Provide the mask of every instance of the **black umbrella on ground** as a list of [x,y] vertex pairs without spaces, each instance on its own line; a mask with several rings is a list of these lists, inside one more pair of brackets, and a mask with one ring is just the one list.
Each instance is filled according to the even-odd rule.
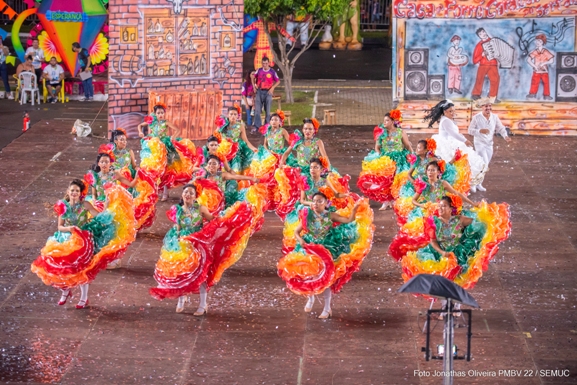
[[[444,385],[453,385],[453,356],[452,351],[454,335],[453,315],[454,311],[452,302],[456,302],[473,307],[480,308],[475,299],[471,296],[460,286],[442,276],[430,274],[420,274],[413,277],[400,288],[397,292],[406,293],[417,293],[447,299],[446,307],[442,310],[446,313],[445,320],[443,352],[442,358],[443,360],[443,370],[445,374],[442,381]],[[466,360],[470,360],[471,318],[471,310],[463,310],[469,314],[468,330],[467,337],[468,339]],[[427,362],[429,359],[429,344],[430,332],[429,328],[430,322],[427,322],[427,334],[425,351]],[[430,308],[427,315],[427,320],[432,311]]]
[[398,292],[403,293],[418,293],[452,300],[473,307],[478,308],[480,307],[473,297],[472,297],[460,286],[442,276],[430,274],[419,274],[412,278],[399,288]]

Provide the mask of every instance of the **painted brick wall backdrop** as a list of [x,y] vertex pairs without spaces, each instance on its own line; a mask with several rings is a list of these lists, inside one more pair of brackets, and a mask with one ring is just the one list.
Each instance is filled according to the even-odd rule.
[[[242,31],[244,7],[242,0],[119,0],[109,0],[110,26],[109,111],[109,130],[121,127],[127,130],[131,137],[137,136],[136,127],[149,111],[149,106],[156,101],[163,101],[168,105],[167,118],[179,128],[179,132],[170,134],[196,139],[205,139],[208,132],[212,132],[214,117],[235,102],[239,102],[242,82]],[[148,101],[151,96],[156,100]]]

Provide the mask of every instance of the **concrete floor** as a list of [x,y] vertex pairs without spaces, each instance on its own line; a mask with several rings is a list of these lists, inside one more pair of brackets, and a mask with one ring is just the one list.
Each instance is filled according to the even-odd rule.
[[[441,361],[426,362],[423,357],[424,336],[420,331],[428,301],[395,292],[402,283],[399,266],[384,253],[396,230],[392,212],[375,212],[375,243],[362,268],[333,300],[333,318],[325,321],[316,319],[323,306],[318,302],[310,315],[303,312],[304,299],[289,292],[274,268],[280,256],[282,223],[272,214],[267,214],[264,228],[252,238],[242,259],[225,273],[219,284],[210,292],[208,316],[194,318],[197,296],[182,314],[175,313],[175,301],[155,301],[147,292],[155,283],[152,275],[163,237],[171,225],[162,213],[178,200],[176,190],[168,203],[159,203],[157,219],[152,228],[139,235],[122,260],[122,269],[101,272],[90,288],[90,307],[86,310],[74,309],[79,293],[65,306],[57,306],[59,291],[45,285],[28,268],[56,227],[56,218],[51,215],[51,205],[62,196],[71,178],[82,176],[92,162],[101,140],[93,138],[78,139],[68,135],[68,121],[39,121],[32,130],[3,149],[0,158],[0,383],[103,384],[437,384],[443,381],[434,374],[441,369]],[[472,362],[456,361],[454,370],[466,372],[455,384],[538,384],[577,383],[577,283],[576,276],[577,242],[577,200],[574,187],[577,183],[577,138],[514,137],[510,146],[496,138],[496,153],[485,183],[489,191],[476,197],[511,204],[513,231],[472,293],[483,309],[473,311]],[[362,159],[372,146],[372,126],[344,127],[321,128],[320,137],[324,140],[333,165],[352,176],[354,187]],[[486,371],[523,370],[518,377],[488,377]],[[433,325],[433,343],[442,343],[441,323]],[[456,329],[456,344],[464,350],[465,329]],[[545,370],[568,370],[569,377],[555,376]],[[423,136],[410,135],[413,144]],[[56,162],[50,161],[57,152],[62,153]],[[140,148],[133,140],[129,146]]]

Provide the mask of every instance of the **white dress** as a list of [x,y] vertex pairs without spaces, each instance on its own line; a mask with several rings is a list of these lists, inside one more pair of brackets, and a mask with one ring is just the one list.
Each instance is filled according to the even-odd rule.
[[471,187],[482,183],[487,167],[482,158],[477,154],[473,148],[465,145],[467,139],[460,133],[458,128],[452,120],[442,115],[439,125],[439,134],[431,137],[436,141],[437,147],[435,154],[448,163],[453,158],[457,149],[460,149],[462,154],[467,154],[471,172]]

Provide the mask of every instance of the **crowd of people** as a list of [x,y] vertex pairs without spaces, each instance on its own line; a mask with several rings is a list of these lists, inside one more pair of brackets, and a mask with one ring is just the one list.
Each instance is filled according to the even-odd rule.
[[[381,210],[394,209],[399,230],[389,246],[389,255],[400,263],[404,280],[421,273],[441,274],[468,289],[476,283],[510,230],[508,205],[474,200],[475,190],[485,191],[482,182],[493,152],[493,137],[496,132],[510,141],[498,117],[492,113],[490,100],[478,101],[483,110],[472,119],[469,132],[474,138],[475,149],[454,123],[454,103],[444,100],[428,111],[426,117],[432,126],[438,123],[439,134],[413,145],[408,135],[401,129],[402,112],[393,109],[374,130],[375,148],[364,160],[357,185],[364,197],[349,189],[350,176],[340,174],[330,161],[327,149],[319,134],[321,124],[314,118],[304,119],[302,128],[290,133],[284,127],[283,111],[275,111],[260,128],[262,145],[253,144],[248,138],[240,107],[236,105],[229,107],[226,115],[216,117],[214,132],[203,147],[196,148],[191,140],[169,136],[176,127],[166,119],[167,106],[158,102],[137,129],[141,138],[140,162],[127,146],[127,133],[119,128],[112,133],[112,142],[99,147],[95,163],[83,178],[73,179],[67,187],[65,197],[55,205],[59,226],[31,267],[44,283],[62,290],[58,305],[64,305],[79,286],[80,297],[76,307],[82,309],[88,305],[88,287],[101,270],[119,268],[121,259],[139,231],[153,225],[158,201],[168,199],[170,190],[179,188],[180,203],[171,207],[166,214],[174,224],[165,235],[153,275],[158,284],[149,291],[155,299],[176,299],[176,312],[183,312],[189,295],[199,293],[199,303],[194,315],[203,316],[208,312],[208,293],[221,279],[225,271],[241,258],[253,234],[263,227],[265,211],[275,212],[284,223],[282,249],[277,265],[278,275],[292,292],[306,297],[305,312],[312,312],[317,294],[325,300],[320,319],[332,316],[331,300],[361,267],[372,246],[375,229],[369,199],[380,202]],[[262,100],[267,100],[275,79],[256,80]]]
[[[67,74],[63,67],[58,63],[58,59],[54,56],[47,58],[43,50],[39,45],[38,38],[34,37],[32,40],[32,45],[27,48],[24,54],[24,61],[16,66],[16,78],[20,78],[21,73],[30,73],[34,75],[39,88],[45,87],[48,95],[47,103],[56,103],[60,94],[63,82]],[[72,51],[77,52],[78,64],[78,68],[76,73],[71,73],[68,77],[77,77],[81,79],[84,96],[79,99],[81,101],[92,101],[94,96],[94,87],[92,83],[92,70],[89,52],[86,48],[82,48],[78,42],[74,42],[71,47]],[[10,55],[10,51],[8,47],[3,45],[1,37],[0,40],[0,76],[2,80],[5,92],[6,98],[11,99],[15,98],[13,87],[10,83],[10,78],[8,74],[8,58]]]

